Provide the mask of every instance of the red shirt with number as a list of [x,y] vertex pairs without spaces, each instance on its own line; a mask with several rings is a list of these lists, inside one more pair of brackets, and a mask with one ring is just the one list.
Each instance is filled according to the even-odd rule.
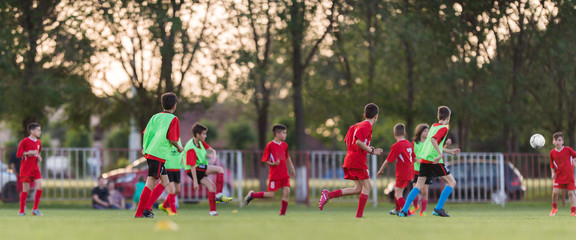
[[289,157],[288,148],[288,143],[282,142],[270,141],[266,146],[262,158],[262,162],[279,162],[277,166],[270,165],[269,174],[269,180],[279,180],[289,178],[287,167],[287,163],[286,162]]
[[[38,162],[38,157],[40,153],[41,149],[41,141],[38,139],[33,139],[29,137],[25,137],[20,143],[17,152],[17,157],[21,158],[20,177],[32,176],[36,176],[40,174]],[[24,152],[32,151],[34,150],[38,150],[38,154],[34,155],[28,155],[24,156]]]
[[573,161],[576,156],[576,152],[572,148],[564,146],[560,151],[556,150],[555,148],[550,151],[550,167],[555,170],[556,176],[554,182],[559,184],[563,184],[574,183],[575,179],[574,174],[574,166]]
[[372,135],[372,124],[367,120],[358,123],[350,127],[347,133],[345,138],[345,142],[347,147],[347,153],[344,161],[343,168],[357,169],[368,170],[367,161],[367,156],[368,152],[361,148],[356,144],[357,139],[364,143],[369,147]]
[[386,160],[391,163],[396,161],[396,180],[412,180],[414,177],[414,161],[416,158],[413,147],[413,144],[406,139],[402,139],[391,146],[390,152]]

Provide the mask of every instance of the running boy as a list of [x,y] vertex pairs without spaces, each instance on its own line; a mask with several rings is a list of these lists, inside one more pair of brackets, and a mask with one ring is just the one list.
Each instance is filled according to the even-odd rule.
[[403,196],[404,189],[410,184],[414,176],[414,161],[416,158],[412,143],[405,139],[406,132],[404,124],[399,123],[394,126],[394,136],[397,142],[391,146],[390,152],[386,160],[382,165],[377,174],[379,177],[384,173],[384,169],[392,162],[396,162],[396,172],[395,195],[395,209],[390,211],[390,214],[395,215],[399,212],[401,207],[405,205],[405,200]]
[[[211,151],[210,163],[213,164],[216,159],[216,151],[205,142],[207,135],[208,128],[198,123],[195,123],[192,128],[193,138],[188,141],[185,146],[185,169],[188,176],[192,178],[194,189],[197,190],[200,183],[206,187],[209,191],[208,196],[210,212],[209,213],[210,216],[218,216],[216,205],[217,202],[230,202],[233,198],[223,196],[222,192],[224,179],[224,171],[222,167],[208,164],[207,151]],[[206,175],[216,174],[216,184]]]
[[17,157],[22,159],[21,160],[20,172],[19,177],[22,183],[23,188],[20,197],[20,206],[19,215],[25,215],[24,208],[25,210],[27,196],[30,190],[30,184],[33,182],[36,188],[36,192],[32,211],[32,215],[43,216],[43,214],[39,212],[38,207],[42,192],[42,177],[39,168],[39,163],[42,162],[42,158],[40,154],[41,150],[41,146],[40,137],[42,132],[40,124],[36,123],[30,123],[27,127],[30,136],[25,138],[20,142],[17,152]]
[[331,192],[325,189],[322,192],[319,202],[319,209],[322,210],[325,204],[331,199],[351,195],[360,195],[356,217],[359,218],[363,217],[364,208],[366,204],[371,189],[371,185],[367,163],[367,153],[381,155],[384,151],[380,148],[375,148],[370,145],[372,134],[372,126],[377,122],[379,109],[377,105],[373,103],[368,103],[364,109],[364,118],[367,120],[357,123],[350,127],[346,135],[345,140],[347,148],[347,153],[343,165],[343,170],[345,174],[344,179],[351,180],[355,183],[355,187],[337,190]]
[[[165,166],[170,183],[166,189],[168,195],[164,202],[158,206],[159,209],[164,211],[170,216],[177,214],[176,197],[180,191],[180,184],[181,176],[180,172],[182,167],[182,153],[180,153],[176,147],[172,147],[169,159],[166,160]],[[178,143],[181,146],[181,142],[179,138]]]
[[[148,168],[148,175],[145,186],[141,194],[135,217],[140,218],[145,217],[153,219],[154,215],[151,210],[152,206],[168,185],[169,181],[165,167],[165,162],[170,159],[171,152],[171,148],[175,147],[178,152],[182,152],[183,148],[179,143],[180,136],[179,121],[177,117],[173,114],[177,106],[177,96],[173,93],[166,93],[161,96],[161,101],[164,111],[156,114],[152,116],[147,125],[143,135],[143,152],[147,160]],[[158,179],[160,179],[160,183],[156,184]]]
[[255,198],[272,198],[277,190],[282,189],[283,193],[280,215],[285,216],[290,196],[290,177],[288,173],[287,165],[290,165],[290,172],[294,177],[295,173],[295,170],[288,152],[288,146],[285,142],[287,135],[287,127],[281,124],[273,125],[274,140],[268,143],[264,150],[262,161],[270,166],[269,173],[269,184],[266,192],[260,192],[256,193],[252,190],[247,194],[244,200],[244,204],[247,205]]
[[554,182],[552,196],[552,205],[553,207],[549,215],[554,217],[558,210],[557,207],[559,189],[564,189],[568,190],[569,198],[571,206],[571,216],[576,216],[576,199],[575,194],[576,190],[574,172],[574,162],[576,159],[576,153],[572,148],[564,146],[563,136],[563,132],[556,132],[553,136],[553,143],[555,148],[551,150],[549,155],[550,159],[551,175]]
[[411,204],[423,187],[427,178],[438,177],[442,178],[447,183],[441,194],[437,204],[432,215],[444,217],[450,217],[443,208],[446,201],[455,186],[456,182],[449,170],[445,166],[443,162],[443,151],[456,155],[460,153],[460,149],[443,149],[444,144],[448,131],[448,125],[450,121],[451,110],[445,106],[440,106],[438,109],[438,113],[437,117],[439,122],[434,124],[430,129],[426,140],[420,153],[421,158],[421,163],[419,175],[416,185],[410,193],[404,206],[398,216],[405,217],[409,215],[408,211]]

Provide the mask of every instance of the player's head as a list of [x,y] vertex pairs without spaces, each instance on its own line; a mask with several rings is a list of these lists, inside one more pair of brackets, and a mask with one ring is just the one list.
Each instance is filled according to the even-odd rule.
[[205,140],[207,136],[206,134],[208,130],[209,129],[205,126],[197,122],[192,126],[192,131],[194,139],[195,138],[203,141]]
[[33,136],[37,138],[40,138],[42,132],[41,131],[41,127],[39,123],[31,122],[33,123],[28,124],[27,129],[27,130],[31,137],[32,136]]
[[438,114],[437,116],[439,121],[450,121],[451,111],[447,106],[442,106],[438,107]]
[[285,125],[279,124],[277,124],[272,127],[273,134],[276,140],[285,141],[287,136],[287,128]]
[[415,142],[419,142],[423,141],[422,138],[426,138],[428,134],[429,130],[429,125],[425,123],[418,124],[415,130],[415,134],[413,140]]
[[397,137],[404,137],[406,134],[405,124],[399,123],[394,126],[394,136]]
[[553,134],[553,145],[554,143],[555,147],[560,148],[563,146],[564,142],[563,140],[564,136],[562,132],[557,132]]
[[163,109],[166,110],[175,110],[177,104],[178,98],[175,93],[169,92],[168,93],[164,93],[161,97],[161,101]]
[[373,103],[370,103],[366,105],[364,109],[364,117],[367,119],[377,119],[379,111],[379,109],[377,105]]

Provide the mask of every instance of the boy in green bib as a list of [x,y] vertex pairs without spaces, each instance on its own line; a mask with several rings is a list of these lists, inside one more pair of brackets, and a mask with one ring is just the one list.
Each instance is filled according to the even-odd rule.
[[[199,187],[199,183],[203,185],[209,190],[208,197],[210,210],[209,215],[212,216],[218,216],[218,212],[216,210],[216,202],[226,203],[229,202],[233,199],[222,194],[224,174],[223,167],[212,165],[216,159],[216,151],[205,142],[207,135],[208,128],[199,123],[195,123],[192,128],[193,138],[187,142],[184,148],[184,155],[185,169],[188,176],[192,178],[193,182],[193,186],[196,191]],[[216,184],[206,175],[216,174]],[[208,150],[210,153],[210,163],[208,160]]]
[[421,161],[418,179],[416,185],[410,193],[404,206],[398,216],[404,217],[409,216],[408,210],[412,202],[423,187],[427,178],[438,177],[442,178],[447,183],[441,194],[437,204],[432,215],[444,217],[450,217],[443,208],[444,204],[451,193],[456,184],[456,182],[454,178],[443,162],[443,150],[453,155],[456,155],[460,153],[460,149],[443,149],[444,144],[448,131],[448,125],[450,121],[451,110],[445,106],[440,106],[438,109],[438,115],[437,115],[439,122],[431,126],[428,135],[420,152]]
[[[164,211],[170,216],[177,214],[176,197],[180,191],[180,186],[181,176],[180,172],[182,167],[182,153],[180,153],[176,147],[172,147],[169,159],[165,165],[168,177],[170,182],[166,190],[168,195],[164,202],[158,206],[159,209]],[[181,139],[177,142],[181,145]]]

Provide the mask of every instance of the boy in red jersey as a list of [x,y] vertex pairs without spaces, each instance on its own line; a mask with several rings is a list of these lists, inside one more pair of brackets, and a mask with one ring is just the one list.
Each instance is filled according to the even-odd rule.
[[394,126],[394,137],[396,138],[397,142],[391,146],[390,152],[377,174],[380,177],[389,163],[396,162],[396,173],[395,196],[395,209],[390,211],[390,214],[394,215],[401,210],[399,209],[404,206],[405,202],[403,195],[404,190],[410,183],[413,179],[414,175],[414,161],[416,158],[412,143],[405,139],[405,135],[406,133],[404,124],[399,123]]
[[36,123],[31,123],[26,127],[30,135],[22,140],[19,145],[17,152],[17,157],[21,158],[21,162],[19,178],[22,182],[22,191],[20,197],[20,208],[19,215],[25,215],[24,211],[28,194],[30,190],[30,183],[33,182],[36,187],[36,191],[32,215],[40,216],[44,215],[38,211],[38,206],[42,193],[42,179],[38,164],[43,160],[40,154],[41,150],[41,146],[40,137],[42,132],[40,124]]
[[345,140],[347,151],[343,166],[343,170],[345,174],[345,179],[354,181],[356,187],[337,190],[331,192],[325,189],[322,192],[319,202],[319,209],[322,210],[325,204],[331,199],[351,195],[360,195],[356,217],[359,218],[363,217],[364,208],[368,198],[371,189],[371,185],[367,163],[367,153],[381,155],[384,151],[380,148],[375,148],[370,145],[372,134],[372,126],[377,122],[379,109],[377,105],[373,103],[368,103],[364,109],[364,116],[366,120],[358,123],[350,127],[346,135]]
[[551,150],[549,155],[550,159],[551,175],[554,182],[552,196],[552,205],[553,207],[549,215],[554,217],[558,210],[557,206],[559,189],[564,189],[568,190],[571,207],[571,216],[576,216],[576,199],[575,194],[576,190],[574,172],[574,162],[576,158],[576,153],[572,148],[564,146],[563,136],[563,132],[556,132],[553,136],[553,143],[555,148]]
[[255,198],[272,198],[277,190],[282,189],[283,193],[280,215],[284,216],[286,212],[290,195],[290,176],[288,173],[287,165],[290,165],[290,172],[294,177],[295,173],[295,170],[288,152],[288,146],[285,142],[287,135],[287,127],[281,124],[273,125],[274,140],[268,143],[263,154],[262,161],[270,166],[269,175],[269,182],[267,192],[259,192],[257,193],[252,190],[247,194],[244,200],[244,204],[247,205]]
[[[166,93],[161,96],[161,101],[164,111],[156,114],[152,116],[147,125],[143,135],[143,152],[147,160],[148,168],[148,177],[146,181],[146,185],[141,194],[135,217],[140,218],[144,217],[149,218],[155,217],[151,210],[152,205],[153,205],[169,183],[169,179],[164,165],[166,160],[170,158],[171,150],[172,146],[176,147],[178,152],[182,152],[183,148],[178,141],[180,137],[179,132],[179,122],[177,117],[173,114],[176,108],[178,97],[173,93]],[[158,179],[162,180],[155,186]]]

